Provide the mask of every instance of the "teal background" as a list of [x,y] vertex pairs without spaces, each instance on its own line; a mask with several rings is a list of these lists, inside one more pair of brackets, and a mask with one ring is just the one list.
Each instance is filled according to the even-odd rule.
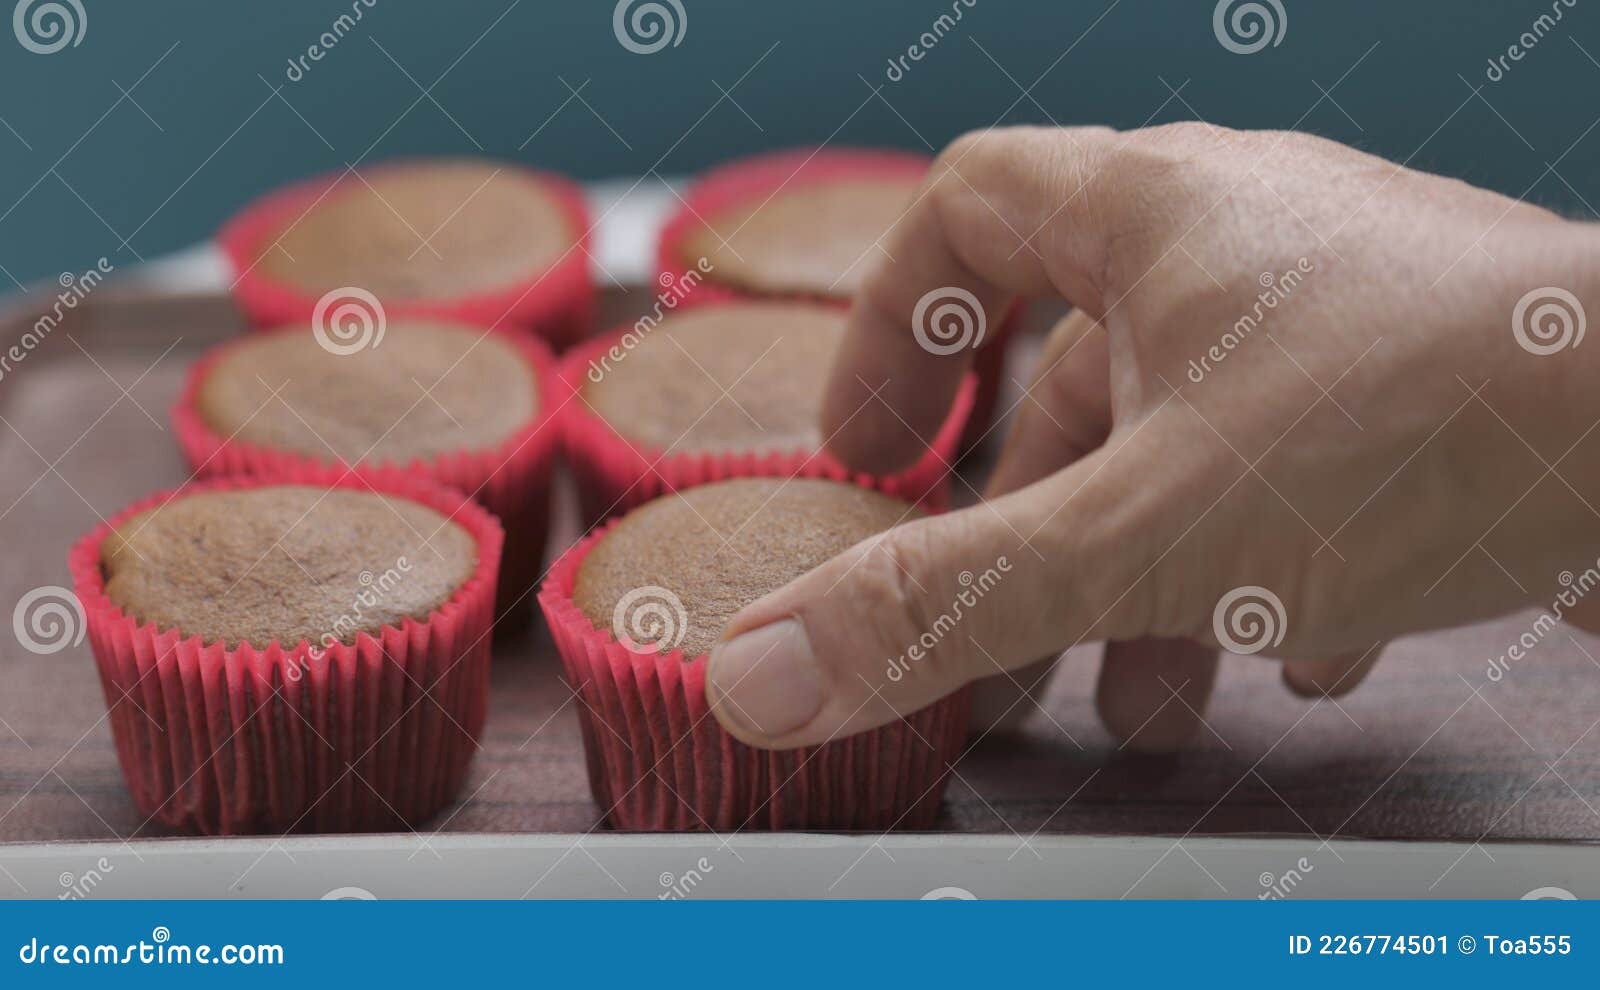
[[241,202],[281,182],[323,170],[400,155],[481,153],[526,161],[584,178],[692,172],[722,158],[772,147],[826,141],[925,148],[971,128],[1019,122],[1106,123],[1121,127],[1198,117],[1240,128],[1300,127],[1572,213],[1590,216],[1600,199],[1600,135],[1594,135],[1600,52],[1600,1],[1581,0],[1499,83],[1486,80],[1487,60],[1505,51],[1552,2],[1283,0],[1288,20],[1281,45],[1252,55],[1231,54],[1213,36],[1210,0],[982,0],[898,83],[885,79],[887,65],[952,6],[947,0],[782,3],[682,0],[688,18],[681,44],[647,56],[630,53],[616,41],[610,0],[422,3],[379,0],[357,26],[297,83],[286,79],[288,64],[350,7],[349,0],[270,3],[82,0],[88,21],[81,44],[50,55],[30,54],[0,27],[0,288],[87,267],[104,254],[119,268],[202,239]]

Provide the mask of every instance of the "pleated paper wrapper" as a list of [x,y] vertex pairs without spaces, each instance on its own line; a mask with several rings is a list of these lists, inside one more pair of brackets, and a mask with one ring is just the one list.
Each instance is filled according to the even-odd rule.
[[686,659],[681,651],[650,653],[629,648],[587,618],[573,602],[573,589],[582,559],[605,534],[602,530],[573,547],[554,565],[541,590],[540,603],[575,694],[593,797],[608,822],[620,829],[644,831],[824,830],[874,831],[927,829],[937,818],[949,770],[964,746],[969,702],[964,690],[892,724],[813,747],[781,752],[759,751],[732,738],[712,716],[705,695],[707,655]]
[[[109,721],[123,775],[141,814],[175,831],[205,834],[380,831],[419,826],[458,796],[477,746],[487,707],[490,635],[502,536],[495,518],[453,491],[410,478],[381,484],[350,476],[336,481],[321,471],[267,481],[252,479],[213,479],[145,498],[96,528],[74,546],[68,558],[109,710]],[[100,548],[114,526],[165,501],[207,491],[238,490],[280,482],[376,491],[429,506],[465,528],[477,544],[476,570],[448,601],[427,616],[321,649],[306,643],[227,647],[128,616],[107,597]]]

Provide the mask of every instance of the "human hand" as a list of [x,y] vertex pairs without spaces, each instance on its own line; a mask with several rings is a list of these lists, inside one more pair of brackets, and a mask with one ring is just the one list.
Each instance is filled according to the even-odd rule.
[[1422,174],[1312,136],[1184,124],[1123,133],[1091,129],[1011,129],[970,134],[944,151],[856,301],[824,408],[831,449],[847,463],[880,473],[908,465],[920,451],[885,441],[898,419],[928,439],[942,421],[973,352],[924,347],[912,319],[922,301],[969,291],[983,314],[1000,315],[1016,296],[1061,295],[1081,312],[1051,333],[981,505],[901,526],[859,545],[742,611],[711,655],[707,692],[719,721],[740,740],[770,749],[809,745],[883,724],[978,679],[1011,675],[1078,642],[1109,640],[1097,690],[1099,713],[1113,733],[1142,748],[1171,748],[1193,735],[1215,674],[1217,644],[1286,657],[1284,681],[1302,695],[1349,690],[1392,636],[1469,621],[1553,596],[1558,572],[1593,568],[1600,545],[1600,407],[1595,347],[1581,348],[1582,307],[1600,302],[1595,229],[1453,180]]

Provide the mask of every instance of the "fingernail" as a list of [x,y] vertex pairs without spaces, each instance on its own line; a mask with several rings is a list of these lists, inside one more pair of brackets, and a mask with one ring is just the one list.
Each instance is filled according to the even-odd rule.
[[823,701],[820,675],[805,630],[797,620],[787,619],[742,634],[713,648],[709,661],[708,681],[723,718],[736,723],[747,735],[758,738],[777,738],[807,724],[819,713]]

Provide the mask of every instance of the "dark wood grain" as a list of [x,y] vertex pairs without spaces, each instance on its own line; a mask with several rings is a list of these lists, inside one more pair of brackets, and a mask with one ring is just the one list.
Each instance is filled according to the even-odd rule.
[[[1532,614],[1517,614],[1486,624],[1395,642],[1369,680],[1338,705],[1296,699],[1282,688],[1273,662],[1244,656],[1226,660],[1208,720],[1213,730],[1182,755],[1157,759],[1121,751],[1096,723],[1091,702],[1096,650],[1082,648],[1065,658],[1045,702],[1015,734],[986,737],[959,762],[940,827],[957,832],[1162,834],[1279,833],[1403,838],[1588,840],[1600,837],[1600,662],[1600,639],[1560,626],[1529,657],[1498,682],[1486,677],[1487,664],[1532,624]],[[134,499],[187,477],[165,419],[185,367],[203,345],[236,331],[230,309],[221,300],[145,301],[112,298],[109,289],[0,380],[0,603],[7,619],[21,595],[42,584],[67,584],[66,550],[82,532]],[[6,628],[0,638],[0,841],[123,839],[163,834],[139,816],[121,782],[88,643],[46,657],[29,653]],[[546,636],[537,623],[516,639],[496,641],[492,705],[482,749],[463,800],[427,828],[479,832],[581,832],[597,827],[598,810],[589,798],[574,710]],[[554,548],[577,535],[569,492],[563,487]]]

